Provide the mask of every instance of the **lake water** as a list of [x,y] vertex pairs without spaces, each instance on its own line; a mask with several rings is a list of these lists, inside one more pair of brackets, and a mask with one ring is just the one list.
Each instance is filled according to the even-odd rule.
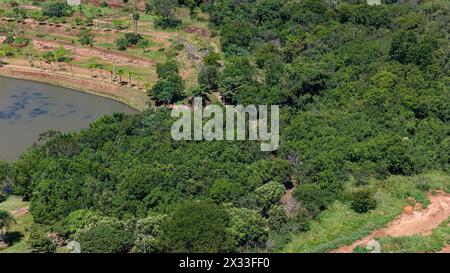
[[123,104],[113,100],[65,88],[29,81],[13,79],[0,76],[0,160],[14,160],[29,147],[38,140],[39,135],[49,130],[70,131],[88,127],[90,123],[103,115],[116,112],[133,113],[137,113],[137,111]]

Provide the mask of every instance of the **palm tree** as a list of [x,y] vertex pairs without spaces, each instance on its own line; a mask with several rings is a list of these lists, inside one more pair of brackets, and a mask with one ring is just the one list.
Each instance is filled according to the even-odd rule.
[[139,18],[140,20],[140,16],[139,12],[138,12],[135,10],[132,15],[132,17],[134,25],[135,33],[137,33],[138,23]]
[[105,66],[103,65],[105,64],[97,64],[96,67],[96,69],[98,69],[100,73],[100,78],[103,79],[103,70]]
[[117,74],[119,77],[119,84],[122,83],[122,77],[125,73],[125,71],[121,68],[117,70]]
[[95,63],[90,63],[88,66],[89,72],[90,70],[91,78],[93,78],[93,69],[94,71],[97,66],[97,64]]
[[130,71],[128,72],[129,82],[130,88],[132,88],[132,79],[135,75],[136,74],[132,71]]
[[108,69],[110,73],[111,84],[112,82],[113,84],[115,72],[115,66],[113,63],[112,66],[110,70]]
[[135,78],[137,82],[137,90],[141,89],[140,88],[140,82],[142,78],[141,77],[141,76],[136,75]]
[[63,57],[62,55],[62,60],[66,63],[70,65],[71,74],[73,75],[73,68],[74,54],[72,50],[65,50],[64,53]]
[[16,33],[19,33],[19,24],[26,16],[26,10],[22,8],[15,7],[13,10],[14,16],[16,20]]
[[51,68],[51,72],[53,72],[53,69],[52,64],[55,60],[55,56],[53,52],[52,51],[48,51],[43,54],[43,59],[44,57],[45,62],[49,64]]
[[74,75],[73,70],[73,62],[74,58],[72,57],[68,57],[67,56],[66,61],[70,66],[71,74]]

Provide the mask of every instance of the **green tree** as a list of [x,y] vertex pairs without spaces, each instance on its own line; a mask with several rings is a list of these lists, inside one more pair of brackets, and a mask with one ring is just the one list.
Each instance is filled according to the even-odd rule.
[[51,72],[53,72],[53,63],[56,61],[55,56],[53,51],[46,51],[45,53],[44,51],[43,58],[47,64],[49,64],[51,68]]
[[140,253],[148,253],[161,252],[162,250],[161,235],[163,231],[162,228],[164,221],[167,221],[167,215],[157,215],[151,216],[139,220],[136,225],[135,232],[135,236],[136,240],[133,248],[133,252]]
[[140,18],[140,13],[138,11],[134,11],[132,15],[133,22],[135,33],[139,32],[138,31],[138,22]]
[[230,222],[227,231],[233,242],[235,242],[236,246],[243,247],[249,246],[252,247],[263,247],[267,239],[268,231],[267,224],[267,220],[265,219],[257,212],[249,209],[232,207],[227,207],[227,210],[230,216]]
[[89,46],[93,46],[94,42],[94,38],[95,36],[91,31],[86,29],[87,30],[80,30],[79,35],[78,33],[79,40],[82,45]]
[[49,1],[51,2],[46,2],[42,7],[42,12],[44,16],[53,17],[63,17],[67,16],[71,13],[71,9],[69,5],[65,2],[55,1]]
[[213,203],[205,201],[194,201],[186,203],[174,211],[170,219],[163,224],[162,229],[162,240],[165,247],[168,251],[196,253],[213,253],[230,251],[230,244],[226,230],[229,220],[229,216],[225,209]]
[[15,222],[13,217],[8,212],[4,210],[0,210],[0,241],[4,241],[5,238],[4,237],[7,231],[11,225]]
[[241,195],[242,195],[242,191],[241,187],[238,183],[234,183],[230,180],[226,179],[217,179],[212,186],[210,191],[211,197],[214,200],[218,203],[222,203],[231,202],[235,200]]
[[124,253],[130,251],[134,240],[132,231],[126,228],[126,227],[122,222],[116,221],[101,221],[96,224],[80,235],[80,245],[82,253]]
[[213,90],[217,90],[218,88],[220,77],[220,73],[217,67],[215,66],[205,66],[200,69],[198,76],[198,82],[200,85],[200,87],[204,89],[209,91]]

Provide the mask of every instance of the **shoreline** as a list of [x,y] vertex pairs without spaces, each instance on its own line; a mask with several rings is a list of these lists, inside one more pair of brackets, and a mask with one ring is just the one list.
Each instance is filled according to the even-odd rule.
[[[124,104],[133,109],[142,112],[148,108],[147,99],[148,101],[147,95],[139,91],[111,84],[101,81],[96,81],[91,79],[81,78],[76,78],[71,75],[66,75],[62,73],[51,73],[37,69],[28,67],[5,65],[0,66],[0,76],[17,79],[33,81],[70,89],[75,91],[82,92],[111,99]],[[133,92],[132,96],[128,95]]]

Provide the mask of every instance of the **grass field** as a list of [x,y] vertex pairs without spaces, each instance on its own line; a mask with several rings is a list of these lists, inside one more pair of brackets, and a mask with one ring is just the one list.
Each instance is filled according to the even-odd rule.
[[[6,249],[0,250],[0,253],[23,253],[32,252],[27,242],[30,232],[30,228],[33,222],[32,214],[28,213],[15,218],[15,223],[11,227],[8,232],[7,237],[12,241],[10,246]],[[5,201],[0,204],[0,210],[5,210],[11,213],[12,211],[17,210],[24,207],[27,207],[30,203],[23,201],[20,197],[12,196]]]

